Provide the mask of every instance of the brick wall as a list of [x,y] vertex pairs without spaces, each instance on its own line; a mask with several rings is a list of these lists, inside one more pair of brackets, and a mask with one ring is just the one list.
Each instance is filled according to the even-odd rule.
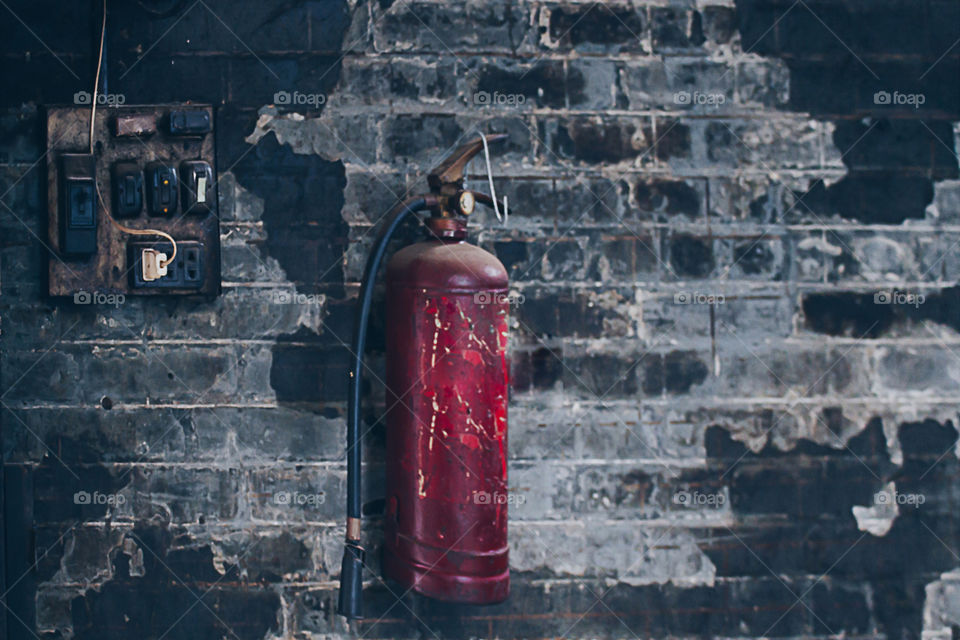
[[[39,104],[65,102],[92,84],[90,3],[10,2],[0,28],[5,83],[0,114],[3,432],[7,506],[32,543],[15,536],[11,612],[45,638],[622,638],[960,638],[958,475],[960,174],[956,154],[960,115],[960,6],[955,1],[659,0],[608,3],[527,1],[200,2],[165,17],[148,14],[164,2],[110,3],[108,88],[133,103],[191,100],[218,103],[224,294],[213,302],[129,299],[120,307],[81,307],[44,298],[44,152]],[[481,212],[472,223],[474,240],[501,257],[522,300],[511,319],[510,482],[521,503],[511,507],[512,597],[495,607],[452,606],[420,599],[376,578],[383,452],[382,386],[372,379],[367,390],[370,580],[367,621],[351,630],[334,613],[342,534],[346,374],[354,295],[375,224],[400,195],[423,191],[425,171],[478,129],[511,134],[496,156],[497,187],[511,199],[508,226]],[[383,311],[377,313],[370,362],[381,372]],[[78,490],[112,496],[112,505],[75,505]],[[304,504],[277,504],[280,491],[309,496]],[[274,104],[278,90],[302,104]],[[476,162],[475,187],[487,190]]]

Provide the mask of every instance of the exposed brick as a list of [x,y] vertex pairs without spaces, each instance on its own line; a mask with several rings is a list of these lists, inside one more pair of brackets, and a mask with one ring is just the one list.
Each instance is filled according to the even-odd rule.
[[800,168],[820,166],[824,132],[821,126],[811,121],[785,121],[775,125],[769,122],[715,121],[709,123],[702,129],[707,149],[707,155],[710,160],[722,165],[756,166],[765,171],[778,166]]
[[584,109],[606,109],[623,106],[623,97],[617,84],[618,66],[611,62],[603,60],[584,59],[567,61],[568,66],[567,95],[570,107]]
[[701,383],[705,380],[708,374],[708,367],[694,352],[682,352],[676,351],[664,355],[654,354],[644,360],[643,371],[643,389],[646,394],[654,396],[664,393],[672,394],[687,393],[692,387]]
[[761,236],[732,240],[732,262],[729,269],[729,273],[747,278],[756,278],[771,282],[782,280],[784,275],[783,270],[783,243],[777,239],[768,239]]
[[668,78],[665,60],[653,58],[648,58],[637,61],[630,61],[624,64],[620,72],[620,80],[626,101],[630,108],[637,110],[648,108],[665,107],[676,108],[672,78]]
[[563,337],[597,338],[630,335],[633,330],[633,321],[629,314],[628,301],[632,291],[608,291],[602,297],[587,291],[562,289],[558,290],[526,286],[523,290],[523,300],[511,314],[520,322],[520,336],[531,334],[542,337]]
[[677,235],[670,239],[668,248],[669,256],[669,263],[675,274],[681,277],[703,278],[711,274],[715,265],[714,251],[711,240],[687,235]]
[[595,244],[596,253],[587,276],[591,281],[629,281],[654,279],[658,273],[659,258],[656,254],[656,240],[648,235],[625,234],[620,236],[602,236],[599,243]]
[[384,126],[384,149],[390,158],[403,159],[418,159],[426,163],[431,156],[437,156],[452,148],[464,133],[453,116],[434,116],[430,117],[403,115],[387,121]]
[[[8,79],[0,111],[0,190],[7,215],[0,215],[0,370],[6,498],[27,477],[32,520],[7,527],[28,534],[33,548],[6,551],[38,562],[5,598],[42,638],[221,637],[513,638],[517,637],[948,638],[960,628],[956,580],[957,376],[958,184],[958,3],[947,0],[885,0],[878,4],[778,0],[518,3],[501,0],[195,4],[158,17],[143,3],[110,4],[105,80],[129,102],[207,101],[216,105],[224,291],[214,299],[129,298],[116,308],[46,298],[47,247],[43,104],[66,103],[93,85],[95,11],[12,1],[1,47]],[[518,504],[510,504],[511,597],[486,607],[438,602],[368,579],[364,621],[350,626],[334,612],[342,546],[347,368],[359,280],[377,223],[399,197],[424,191],[425,172],[476,131],[509,133],[492,151],[496,188],[512,205],[506,227],[482,207],[471,218],[469,240],[497,254],[511,277],[510,338],[509,477]],[[363,383],[364,532],[369,578],[380,577],[385,445],[384,332],[390,322],[377,284]],[[889,485],[926,501],[884,513],[875,500]],[[278,90],[323,95],[317,105],[273,105]],[[421,223],[403,226],[391,250],[424,237]],[[469,188],[488,190],[480,158],[470,165]],[[883,92],[923,95],[923,104],[883,103]],[[77,504],[79,490],[114,496],[114,504]]]
[[544,123],[543,127],[544,133],[541,137],[546,141],[553,153],[563,158],[568,158],[591,164],[612,163],[647,158],[647,162],[651,161],[650,155],[655,143],[650,123],[582,118],[570,121]]
[[563,280],[583,277],[583,265],[584,253],[580,243],[577,239],[565,238],[549,239],[539,263],[545,280]]
[[[602,178],[587,179],[580,181],[556,181],[555,202],[557,216],[566,224],[585,226],[591,222],[617,224],[622,220],[633,215],[633,211],[626,202],[629,187],[624,179],[616,181]],[[555,203],[540,203],[539,208],[551,206]]]
[[668,85],[672,91],[669,103],[673,109],[715,115],[727,112],[734,108],[734,89],[736,78],[733,68],[726,64],[700,60],[678,59],[668,59],[665,63],[665,69]]
[[927,346],[910,348],[894,351],[882,351],[878,365],[878,382],[881,388],[889,392],[908,391],[918,386],[944,394],[955,393],[960,389],[960,376],[956,374],[954,354],[938,345],[933,347]]
[[623,51],[644,52],[645,21],[640,11],[632,8],[605,4],[595,4],[578,7],[559,7],[551,9],[549,15],[549,35],[551,40],[563,47],[581,48],[587,51],[599,51],[618,52]]
[[751,344],[748,351],[739,338],[730,336],[731,330],[722,325],[721,336],[734,341],[726,343],[720,354],[722,377],[713,379],[712,385],[726,393],[735,393],[743,397],[758,395],[766,397],[783,397],[791,401],[796,398],[835,394],[854,394],[866,392],[866,354],[861,349],[845,347],[824,349],[809,345],[793,350],[778,347],[770,349]]
[[758,105],[770,108],[781,108],[787,104],[790,91],[790,75],[785,65],[774,60],[764,59],[760,61],[747,60],[739,63],[736,68],[737,83],[736,96],[739,104],[751,106]]
[[584,82],[582,73],[577,73],[568,79],[563,62],[552,61],[514,67],[495,67],[488,65],[479,70],[476,94],[472,103],[484,106],[508,106],[514,104],[560,108],[566,106],[568,93],[582,93]]
[[624,357],[618,354],[591,354],[578,357],[567,351],[565,355],[566,367],[564,372],[565,386],[581,397],[605,399],[609,396],[614,398],[634,395],[639,389],[636,363],[629,357]]
[[499,242],[495,243],[494,253],[505,267],[510,275],[514,276],[516,272],[521,270],[523,264],[528,260],[528,243],[523,241],[509,240]]
[[687,124],[675,119],[659,118],[657,122],[657,128],[655,144],[657,159],[663,161],[671,161],[675,159],[686,158],[690,156],[692,142],[691,137],[691,129]]
[[561,380],[564,374],[563,354],[562,349],[543,347],[539,347],[529,351],[518,351],[511,357],[511,371],[512,389],[519,392],[553,389]]
[[682,215],[695,219],[699,217],[704,208],[705,196],[698,188],[683,180],[654,180],[644,179],[637,182],[634,187],[634,201],[639,210],[653,214],[664,221],[668,221],[673,215]]
[[456,60],[429,61],[386,56],[382,58],[351,57],[344,59],[338,89],[329,96],[331,102],[354,105],[358,103],[381,106],[404,104],[414,105],[425,99],[445,104],[453,105],[460,100],[467,84],[463,78],[464,63]]
[[705,37],[710,41],[720,44],[727,44],[737,33],[737,18],[736,11],[731,7],[715,5],[703,7],[702,13],[702,27]]
[[654,52],[674,52],[679,50],[699,48],[705,42],[701,14],[696,11],[691,12],[671,7],[653,7],[651,11],[651,28]]
[[525,31],[530,23],[525,7],[518,7],[514,3],[498,0],[494,2],[473,2],[451,5],[432,2],[398,3],[387,4],[383,8],[382,18],[374,21],[375,41],[378,50],[411,51],[427,51],[446,54],[468,50],[483,50],[510,51],[525,39]]

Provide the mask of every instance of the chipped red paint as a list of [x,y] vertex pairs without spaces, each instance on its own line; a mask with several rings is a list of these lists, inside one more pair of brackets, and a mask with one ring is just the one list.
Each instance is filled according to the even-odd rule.
[[509,591],[507,536],[507,405],[508,399],[506,271],[494,255],[460,240],[445,239],[415,244],[397,252],[387,269],[387,503],[384,572],[408,588],[441,600],[480,604],[505,600]]

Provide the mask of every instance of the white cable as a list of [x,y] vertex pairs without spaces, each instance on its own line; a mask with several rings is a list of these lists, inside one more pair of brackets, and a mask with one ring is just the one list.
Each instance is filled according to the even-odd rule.
[[500,210],[493,180],[490,156],[486,136],[480,131],[480,135],[483,145],[489,186],[493,203],[494,209],[497,219],[506,227],[508,216],[508,199],[505,195],[503,202],[504,208],[502,216]]
[[[173,248],[170,256],[160,263],[160,267],[167,267],[173,262],[177,254],[177,242],[170,234],[154,229],[135,229],[124,226],[116,221],[103,201],[95,173],[94,182],[99,204],[113,226],[122,232],[132,235],[146,236],[150,235],[163,237],[171,242]],[[90,118],[89,147],[90,155],[94,155],[94,136],[96,109],[98,98],[99,81],[103,59],[103,50],[105,38],[105,29],[107,17],[107,0],[103,0],[103,16],[100,35],[99,54],[96,70],[94,87],[92,93],[92,102]]]
[[103,50],[105,38],[105,30],[107,14],[107,1],[103,0],[103,16],[101,28],[99,51],[94,84],[92,94],[89,139],[89,152],[92,156],[94,152],[94,130],[96,109],[98,98],[99,81],[103,56]]

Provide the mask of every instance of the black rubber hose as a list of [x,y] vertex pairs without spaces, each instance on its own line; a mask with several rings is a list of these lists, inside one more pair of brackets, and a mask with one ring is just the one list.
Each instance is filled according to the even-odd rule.
[[428,206],[427,199],[420,197],[402,202],[391,212],[379,232],[367,261],[362,280],[353,338],[353,364],[350,374],[348,400],[347,445],[347,533],[341,572],[338,612],[349,619],[358,619],[362,617],[362,575],[364,551],[359,542],[359,524],[362,506],[360,409],[361,403],[361,374],[375,280],[389,242],[396,230],[408,216]]

